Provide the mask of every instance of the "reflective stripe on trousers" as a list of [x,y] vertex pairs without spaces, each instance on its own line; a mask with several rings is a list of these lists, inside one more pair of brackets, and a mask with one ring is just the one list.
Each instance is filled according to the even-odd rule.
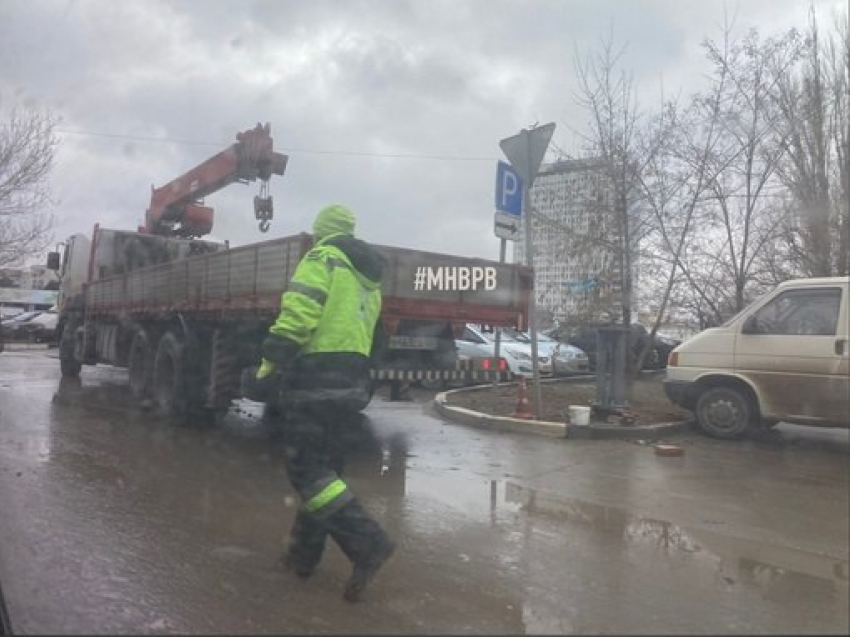
[[317,481],[305,488],[302,496],[305,510],[311,514],[320,517],[324,517],[338,510],[343,506],[354,499],[345,482],[335,475]]

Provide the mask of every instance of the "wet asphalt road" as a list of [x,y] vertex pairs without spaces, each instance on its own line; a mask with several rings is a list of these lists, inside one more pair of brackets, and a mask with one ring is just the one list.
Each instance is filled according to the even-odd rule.
[[684,458],[657,458],[650,447],[626,441],[571,441],[483,431],[445,423],[431,415],[427,403],[373,402],[364,427],[351,432],[348,482],[392,534],[401,548],[357,606],[340,598],[349,565],[334,545],[314,578],[304,583],[276,568],[296,503],[282,468],[282,452],[245,402],[214,430],[176,428],[134,407],[125,388],[126,373],[109,368],[84,368],[81,383],[60,383],[55,351],[6,352],[0,355],[0,578],[15,631],[21,633],[544,633],[848,633],[849,436],[843,431],[808,430],[782,425],[777,435],[764,440],[733,443],[710,440],[692,432],[675,439],[686,448]]

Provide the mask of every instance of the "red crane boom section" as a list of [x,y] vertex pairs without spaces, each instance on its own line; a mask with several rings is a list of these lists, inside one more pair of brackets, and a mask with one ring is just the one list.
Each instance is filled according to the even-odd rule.
[[[200,203],[203,198],[235,182],[245,183],[259,179],[263,182],[262,196],[272,174],[283,175],[288,161],[288,156],[274,151],[269,124],[258,124],[254,129],[237,134],[237,142],[164,186],[152,189],[151,202],[146,214],[144,226],[139,228],[140,232],[151,234],[186,237],[199,237],[211,232],[213,224],[213,209]],[[265,231],[273,214],[272,197],[261,196],[254,199],[255,214],[260,223],[261,230]]]

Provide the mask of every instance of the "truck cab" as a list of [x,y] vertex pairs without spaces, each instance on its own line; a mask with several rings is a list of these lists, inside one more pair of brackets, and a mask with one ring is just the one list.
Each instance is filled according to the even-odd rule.
[[56,271],[60,281],[60,285],[57,300],[57,307],[60,312],[66,311],[74,298],[79,298],[84,286],[88,279],[89,261],[91,249],[91,242],[84,234],[75,234],[65,240],[63,253],[51,253],[48,258],[48,267]]
[[683,342],[670,353],[664,391],[673,403],[695,412],[698,425],[711,436],[736,439],[755,426],[772,426],[782,421],[804,425],[850,427],[850,311],[850,277],[830,277],[786,281],[718,328],[708,329]]
[[51,253],[48,259],[48,267],[57,271],[60,279],[60,287],[57,304],[60,311],[67,311],[69,304],[82,293],[85,284],[112,276],[121,275],[137,269],[225,249],[227,244],[212,241],[148,235],[133,231],[106,229],[95,226],[92,240],[82,234],[75,234],[65,240],[63,254]]

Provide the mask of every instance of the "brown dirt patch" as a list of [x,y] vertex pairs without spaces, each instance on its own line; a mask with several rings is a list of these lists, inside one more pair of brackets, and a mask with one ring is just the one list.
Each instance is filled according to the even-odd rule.
[[[628,411],[637,417],[635,424],[644,425],[678,421],[692,419],[692,413],[679,408],[670,402],[665,395],[662,384],[663,376],[649,379],[639,379],[634,382]],[[587,383],[565,382],[541,383],[542,405],[540,420],[558,422],[567,422],[570,405],[592,405],[596,398],[595,379],[589,379]],[[492,415],[509,416],[515,411],[517,400],[517,385],[503,385],[499,387],[448,395],[447,400],[449,405],[461,407]],[[533,389],[529,383],[529,400],[533,401]]]

